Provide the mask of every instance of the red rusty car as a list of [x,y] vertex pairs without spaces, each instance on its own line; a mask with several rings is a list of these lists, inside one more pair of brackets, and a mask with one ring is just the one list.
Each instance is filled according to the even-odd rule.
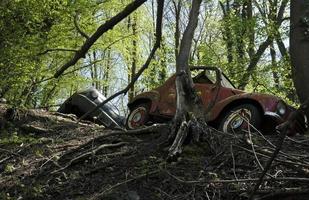
[[[236,89],[232,83],[222,71],[215,67],[208,67],[201,66],[197,67],[191,67],[191,73],[193,78],[194,86],[203,103],[205,110],[210,106],[207,116],[207,123],[215,128],[225,132],[238,132],[248,126],[248,122],[257,129],[264,133],[273,133],[277,125],[285,121],[294,108],[288,105],[278,97],[273,95],[257,93],[248,93],[244,91]],[[175,83],[176,75],[173,75],[161,86],[151,91],[142,93],[136,96],[128,105],[130,112],[126,122],[127,129],[135,129],[142,126],[154,123],[166,121],[174,116],[176,109],[176,90]],[[296,125],[292,134],[304,131],[304,125],[305,117],[301,117],[301,122]]]

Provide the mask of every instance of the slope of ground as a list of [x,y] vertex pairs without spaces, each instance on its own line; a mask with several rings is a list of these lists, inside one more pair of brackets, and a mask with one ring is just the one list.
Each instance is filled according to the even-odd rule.
[[[187,143],[181,156],[175,162],[166,162],[166,157],[169,146],[168,137],[169,129],[167,125],[159,125],[135,131],[109,130],[95,124],[84,122],[78,123],[74,116],[35,110],[23,110],[13,109],[0,104],[0,199],[125,199],[129,200],[156,199],[248,199],[263,169],[274,150],[277,136],[262,136],[256,132],[251,134],[251,143],[239,135],[222,133],[213,130],[203,137],[203,142],[195,144]],[[309,199],[309,155],[309,139],[305,136],[298,136],[293,138],[287,138],[280,153],[276,158],[259,189],[254,195],[254,199]]]

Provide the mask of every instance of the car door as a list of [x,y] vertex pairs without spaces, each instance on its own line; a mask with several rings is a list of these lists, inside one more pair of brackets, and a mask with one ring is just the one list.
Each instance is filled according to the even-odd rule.
[[194,86],[198,95],[201,97],[205,110],[208,109],[209,105],[215,103],[218,99],[218,93],[220,89],[220,85],[216,85],[217,79],[217,75],[215,70],[204,70],[194,77],[193,76]]

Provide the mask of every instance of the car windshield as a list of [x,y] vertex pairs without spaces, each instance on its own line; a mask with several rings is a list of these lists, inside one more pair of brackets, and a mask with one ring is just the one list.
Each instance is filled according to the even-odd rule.
[[[116,106],[111,103],[112,102],[108,102],[104,105],[106,105],[105,107],[109,109],[109,111],[111,111],[115,113],[115,114],[119,114],[119,111]],[[98,98],[100,103],[104,101],[105,99],[106,101],[106,97],[104,96],[100,93],[98,93]]]
[[[208,69],[206,70],[193,70],[191,71],[194,83],[207,84],[215,84],[217,79],[216,72],[216,70]],[[235,89],[235,87],[233,84],[222,71],[221,74],[221,85],[224,87],[228,88]]]
[[216,71],[212,70],[205,70],[201,71],[199,70],[195,70],[190,73],[192,73],[193,81],[194,83],[209,84],[215,84],[216,82]]
[[221,81],[221,85],[224,87],[228,88],[235,89],[235,86],[233,84],[227,77],[224,73],[220,73],[222,74],[221,78],[222,80]]

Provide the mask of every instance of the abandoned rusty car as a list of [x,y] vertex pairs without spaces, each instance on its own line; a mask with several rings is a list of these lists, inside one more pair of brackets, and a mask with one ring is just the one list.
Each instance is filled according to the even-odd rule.
[[[238,90],[221,70],[215,67],[207,67],[202,66],[198,67],[191,67],[191,72],[195,88],[203,103],[205,111],[209,109],[207,116],[207,123],[215,128],[225,132],[237,132],[245,128],[250,126],[253,131],[259,130],[265,134],[276,132],[276,126],[287,120],[289,114],[296,109],[288,105],[280,98],[273,95],[257,93],[248,93],[242,90]],[[176,111],[176,90],[175,83],[176,75],[173,75],[161,86],[153,90],[139,94],[128,104],[130,110],[130,114],[127,118],[126,125],[128,129],[135,129],[147,125],[172,119]],[[300,116],[300,118],[295,124],[293,129],[289,134],[303,133],[305,129],[305,116]]]

